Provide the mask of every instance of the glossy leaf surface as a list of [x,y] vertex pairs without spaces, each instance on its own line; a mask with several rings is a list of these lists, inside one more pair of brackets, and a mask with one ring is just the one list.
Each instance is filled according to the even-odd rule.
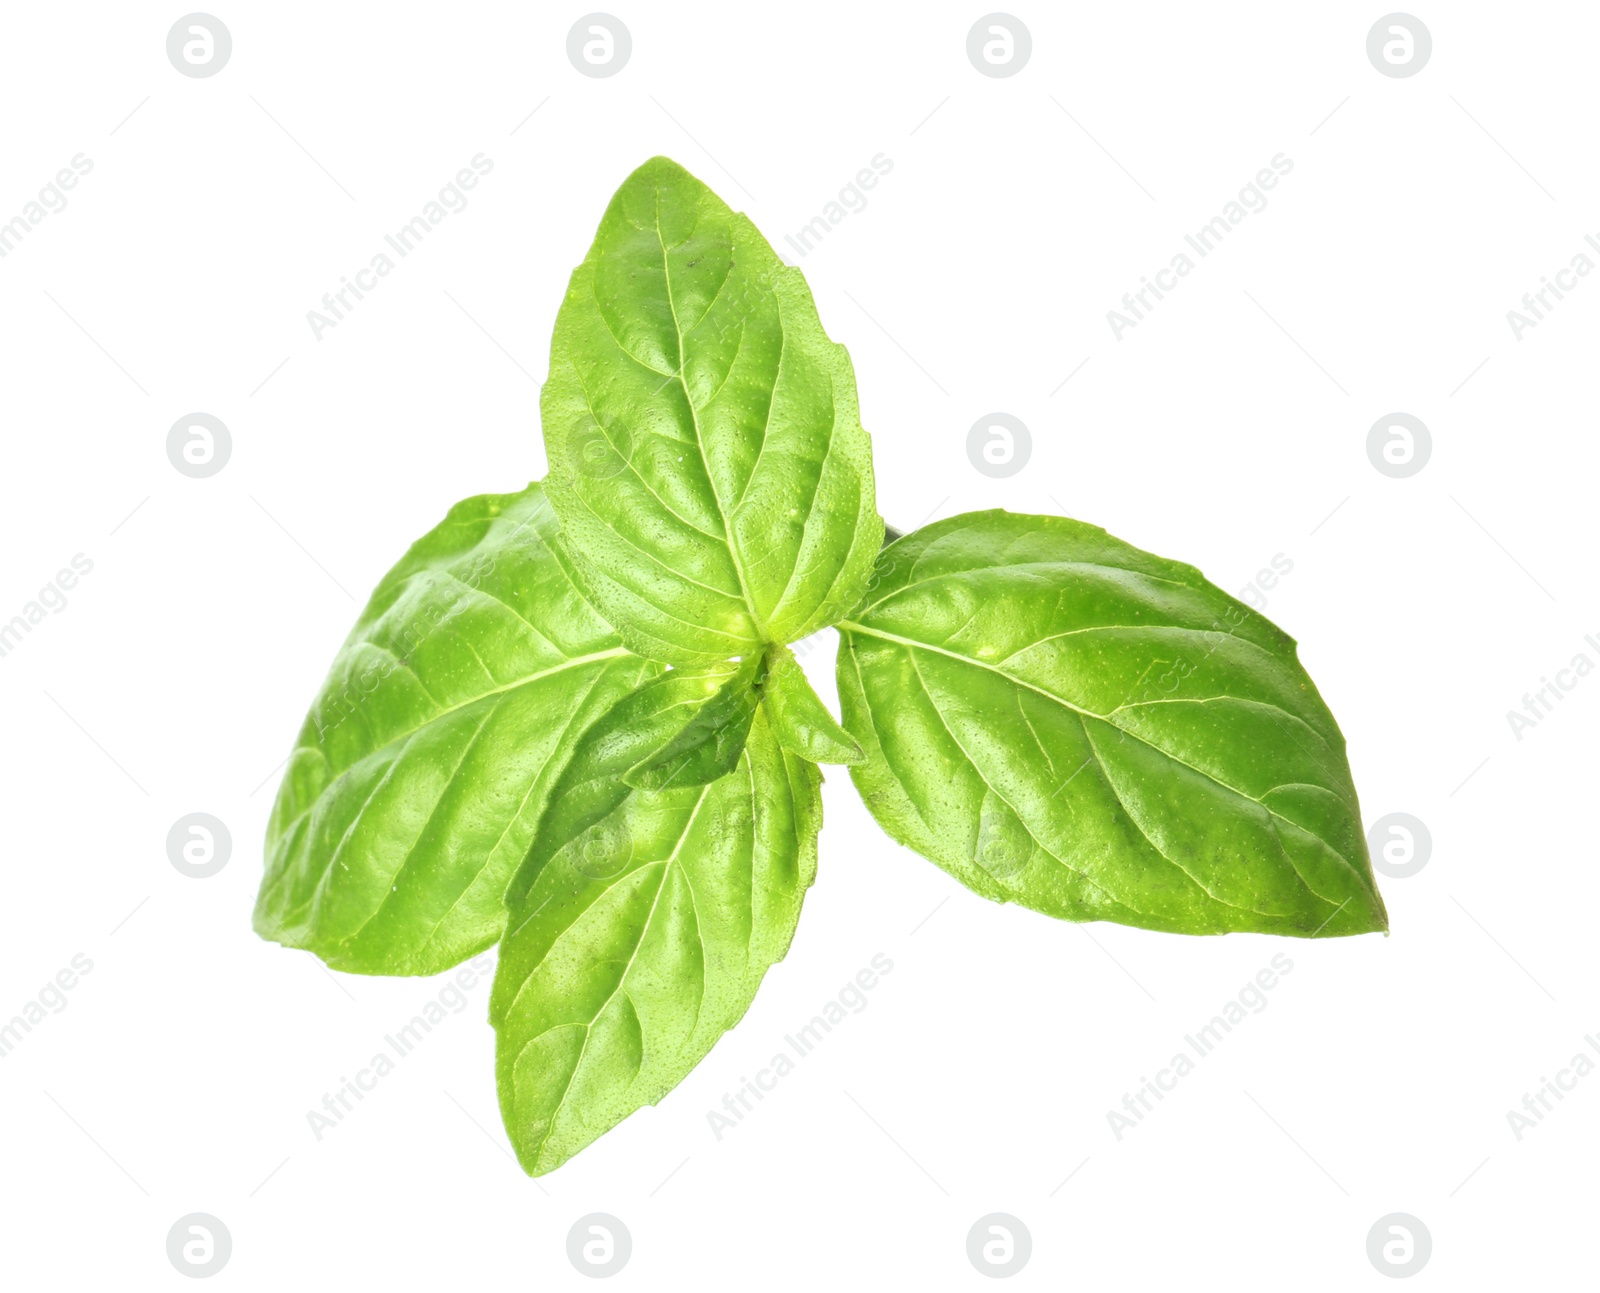
[[847,353],[825,335],[801,272],[783,265],[754,225],[673,161],[656,157],[629,176],[608,205],[588,256],[573,274],[554,329],[549,378],[540,398],[552,497],[588,586],[625,641],[640,654],[671,663],[701,663],[758,653],[766,642],[791,642],[833,622],[858,600],[884,530],[875,508],[869,438],[860,425],[853,372]]
[[768,652],[762,690],[778,741],[786,749],[813,763],[822,764],[858,764],[866,757],[858,743],[839,725],[810,684],[794,654],[786,647],[774,647]]
[[680,722],[670,708],[699,684],[686,678],[679,684],[644,689],[591,728],[567,769],[528,859],[510,889],[511,917],[502,946],[490,1012],[497,1032],[497,1074],[503,1120],[524,1169],[535,1175],[550,1171],[640,1107],[655,1103],[678,1083],[745,1012],[766,970],[788,950],[806,889],[815,876],[821,778],[814,767],[780,749],[763,709],[757,709],[736,770],[709,784],[652,792],[627,787],[619,775]]
[[705,784],[734,770],[745,743],[758,699],[755,683],[760,673],[761,657],[752,657],[745,662],[733,661],[707,666],[688,666],[667,672],[647,686],[672,695],[671,707],[657,714],[652,698],[642,698],[635,704],[652,713],[651,732],[664,734],[660,745],[623,773],[622,780],[630,787],[651,790]]
[[869,755],[851,774],[884,829],[985,896],[1075,920],[1105,920],[1182,933],[1250,931],[1322,937],[1387,929],[1387,918],[1372,876],[1342,735],[1281,629],[1208,583],[1194,568],[1150,555],[1078,521],[989,511],[941,521],[889,545],[880,558],[873,592],[841,627],[838,679],[845,724]]
[[370,974],[436,973],[494,944],[504,926],[503,889],[525,856],[550,788],[582,730],[658,668],[631,655],[574,585],[567,559],[553,542],[560,526],[537,484],[518,494],[481,496],[461,502],[383,578],[332,666],[290,756],[268,826],[266,871],[256,905],[255,928],[265,938],[315,952],[334,968]]

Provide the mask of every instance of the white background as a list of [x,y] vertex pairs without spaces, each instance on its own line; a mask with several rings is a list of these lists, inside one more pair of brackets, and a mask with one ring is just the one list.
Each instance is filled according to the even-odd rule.
[[[1600,1031],[1594,971],[1594,675],[1518,742],[1504,716],[1600,633],[1593,565],[1598,275],[1517,340],[1505,315],[1600,232],[1593,5],[1451,5],[1420,11],[1435,47],[1420,75],[1382,77],[1364,50],[1381,5],[1024,6],[1033,58],[1014,78],[980,77],[964,52],[978,4],[656,4],[619,7],[634,54],[614,79],[579,76],[565,54],[578,6],[327,4],[281,1],[216,9],[233,34],[232,61],[209,80],[179,76],[164,53],[174,5],[10,6],[0,41],[0,221],[12,217],[79,152],[94,169],[0,264],[6,460],[0,487],[0,620],[10,619],[78,552],[94,569],[0,665],[7,844],[0,895],[0,1019],[83,952],[94,969],[1,1064],[0,1272],[10,1288],[188,1288],[164,1253],[171,1223],[196,1210],[224,1220],[235,1249],[215,1288],[589,1288],[564,1252],[572,1222],[596,1210],[623,1218],[635,1247],[616,1288],[990,1287],[964,1255],[971,1223],[1002,1210],[1030,1228],[1034,1255],[1014,1287],[1386,1288],[1365,1252],[1373,1221],[1397,1210],[1424,1220],[1435,1250],[1416,1287],[1492,1289],[1591,1278],[1598,1074],[1517,1141],[1505,1116]],[[441,984],[342,977],[253,936],[248,923],[277,768],[365,591],[459,497],[518,488],[545,471],[536,407],[555,307],[614,186],[650,154],[675,156],[782,244],[880,152],[893,171],[803,262],[826,326],[853,354],[884,515],[900,527],[982,506],[1072,514],[1240,590],[1280,552],[1294,569],[1267,597],[1344,729],[1367,821],[1401,810],[1428,824],[1434,852],[1416,877],[1381,880],[1393,934],[1315,943],[1072,926],[982,900],[879,833],[841,771],[829,773],[820,873],[789,957],[773,970],[745,1020],[677,1090],[538,1182],[511,1162],[496,1112],[485,986],[320,1144],[305,1117]],[[895,966],[855,1014],[719,1144],[705,1117],[879,951]],[[1119,342],[1105,316],[1279,152],[1295,163],[1261,210]],[[320,341],[305,317],[478,152],[495,165],[461,210]],[[1248,1021],[1119,1143],[1106,1116],[1279,951],[1295,968]],[[186,879],[167,862],[167,829],[194,810],[227,822],[234,853],[214,879]],[[967,428],[992,410],[1022,418],[1035,446],[1024,471],[994,481],[968,463]],[[220,475],[189,480],[166,460],[167,429],[193,410],[222,418],[234,449]],[[1367,429],[1393,410],[1422,418],[1435,447],[1422,473],[1396,481],[1368,463]],[[832,698],[831,639],[807,667]]]

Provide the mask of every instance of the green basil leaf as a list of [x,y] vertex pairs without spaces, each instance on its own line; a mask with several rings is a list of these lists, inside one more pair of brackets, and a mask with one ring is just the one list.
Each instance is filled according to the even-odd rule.
[[1074,920],[1103,920],[1190,934],[1251,931],[1308,936],[1347,935],[1388,928],[1370,866],[1342,735],[1281,629],[1208,583],[1194,568],[1153,556],[1075,520],[991,511],[952,517],[885,548],[867,601],[842,623],[838,675],[844,722],[869,755],[852,775],[880,825],[984,896]]
[[[677,711],[683,723],[654,750],[622,774],[626,786],[650,790],[705,784],[734,770],[746,740],[757,701],[756,684],[762,658],[752,656],[745,662],[724,662],[710,666],[688,666],[671,671],[646,688],[668,689],[676,699],[673,709],[652,721],[651,730],[659,733],[661,719]],[[654,697],[641,697],[637,703],[644,711],[653,711]]]
[[626,787],[619,775],[679,720],[667,711],[696,684],[684,680],[638,693],[591,727],[567,767],[526,862],[507,893],[510,910],[490,1005],[497,1036],[497,1076],[503,1119],[521,1164],[532,1176],[551,1171],[637,1109],[669,1092],[744,1014],[767,968],[785,956],[806,890],[814,878],[821,809],[819,772],[777,745],[764,706],[757,709],[736,771],[709,784],[650,792]]
[[538,484],[518,494],[476,497],[460,503],[382,579],[335,661],[300,733],[271,814],[254,928],[265,938],[314,952],[335,969],[374,974],[437,973],[496,943],[504,925],[504,887],[525,856],[548,793],[583,729],[659,668],[634,657],[576,589],[565,556],[554,543],[559,524]]
[[811,686],[793,653],[785,646],[769,648],[762,691],[777,739],[785,749],[813,763],[854,765],[865,761],[865,755],[860,746],[836,721]]
[[552,499],[592,595],[627,644],[642,655],[673,663],[701,663],[758,653],[765,643],[794,641],[832,623],[858,601],[884,532],[875,508],[869,437],[860,425],[853,370],[846,351],[826,337],[801,272],[783,264],[753,225],[675,163],[658,156],[637,169],[612,197],[587,258],[574,272],[555,324],[549,376],[540,398]]

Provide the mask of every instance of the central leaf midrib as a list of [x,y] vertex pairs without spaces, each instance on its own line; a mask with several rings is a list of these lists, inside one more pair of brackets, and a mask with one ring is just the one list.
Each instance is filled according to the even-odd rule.
[[[487,690],[448,707],[443,707],[414,727],[392,737],[381,746],[370,751],[352,763],[336,771],[333,778],[341,777],[360,764],[375,756],[383,753],[428,727],[490,697],[498,696],[570,669],[601,660],[623,657],[631,654],[626,647],[621,645],[601,651],[569,658],[550,667],[527,674],[502,686]],[[321,752],[320,746],[301,746],[296,749],[312,749]]]
[[[672,868],[690,834],[711,787],[709,782],[702,790],[669,856],[661,862],[648,864],[638,870],[657,865],[661,866],[661,878],[636,942],[615,986],[586,1023],[554,1026],[583,1026],[585,1037],[562,1094],[549,1116],[545,1133],[533,1152],[540,1155],[555,1130],[556,1122],[565,1106],[573,1083],[582,1064],[595,1027],[601,1017],[622,990],[647,938],[657,909],[670,881]],[[507,1019],[515,1009],[522,993],[562,938],[576,927],[591,908],[586,907],[571,924],[557,934],[538,962],[528,974],[506,1011]],[[521,1045],[511,1063],[512,1072],[529,1046],[554,1028],[533,1035]]]
[[[415,727],[393,737],[383,745],[367,752],[349,764],[336,770],[328,782],[305,807],[275,832],[279,838],[287,841],[299,823],[314,811],[336,784],[360,766],[408,742],[424,729],[487,699],[505,694],[567,670],[598,661],[631,655],[625,647],[618,647],[574,658],[525,676],[501,687],[486,691],[431,715]],[[355,826],[368,806],[378,787],[374,786],[364,799],[346,833]],[[333,767],[321,745],[298,745],[293,753],[312,751]]]
[[[1098,769],[1102,780],[1120,810],[1159,858],[1173,867],[1210,900],[1224,907],[1271,919],[1282,919],[1287,914],[1267,911],[1228,900],[1159,845],[1146,829],[1117,785],[1093,737],[1083,714],[1078,714],[1078,720],[1092,761]],[[1142,911],[1131,902],[1114,894],[1107,886],[1070,863],[1036,833],[1019,807],[984,775],[976,760],[962,743],[946,719],[913,656],[913,668],[924,693],[928,698],[946,731],[987,787],[1006,805],[1037,845],[1059,863],[1080,876],[1118,905],[1151,917],[1158,913]],[[1316,900],[1331,902],[1308,883],[1290,861],[1290,865],[1303,886]]]
[[1180,766],[1187,768],[1223,790],[1257,805],[1272,817],[1288,824],[1320,841],[1334,853],[1361,883],[1362,877],[1351,861],[1328,841],[1276,810],[1263,801],[1176,756],[1143,736],[1111,721],[1105,716],[1083,708],[1066,699],[994,666],[958,652],[865,626],[849,619],[838,622],[838,629],[857,632],[914,649],[929,651],[996,674],[1017,686],[1033,691],[1083,718],[1092,718],[1104,723]]
[[[527,790],[513,811],[508,814],[505,824],[495,842],[483,855],[483,863],[473,874],[419,944],[419,948],[426,948],[443,924],[457,909],[488,868],[490,861],[525,810],[528,801],[537,790],[551,759],[555,756],[604,674],[602,670],[592,678],[576,706],[570,711],[548,758],[531,780]],[[372,914],[348,941],[353,941],[378,918],[393,896],[399,876],[410,862],[421,840],[421,832],[391,881],[391,887]],[[449,791],[447,787],[439,802]]]
[[[729,515],[724,505],[711,472],[698,418],[698,412],[688,388],[685,373],[687,360],[685,352],[686,340],[673,297],[670,262],[661,228],[659,206],[661,192],[656,189],[653,227],[661,250],[664,286],[677,344],[678,366],[675,374],[691,416],[695,442],[707,483],[723,525],[724,539],[755,635],[764,641],[767,636],[766,626],[755,609],[742,560],[735,542]],[[730,275],[733,270],[730,234]]]

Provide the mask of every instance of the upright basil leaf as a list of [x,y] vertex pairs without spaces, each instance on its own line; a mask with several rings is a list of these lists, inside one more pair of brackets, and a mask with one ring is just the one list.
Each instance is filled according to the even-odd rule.
[[1262,932],[1326,937],[1387,929],[1387,918],[1371,872],[1342,736],[1282,630],[1208,583],[1194,568],[1155,557],[1072,520],[989,511],[950,518],[905,537],[883,551],[869,600],[840,625],[839,683],[845,724],[869,756],[851,774],[883,828],[985,896],[1073,920],[1105,920],[1182,933]]
[[495,943],[504,924],[502,893],[527,851],[551,786],[584,728],[657,668],[632,655],[573,585],[567,559],[553,543],[559,525],[538,484],[520,493],[472,498],[460,503],[383,578],[338,656],[298,736],[271,815],[254,927],[264,938],[313,951],[337,969],[376,974],[434,974]]
[[805,890],[814,879],[821,808],[818,770],[779,748],[764,710],[758,707],[736,771],[705,785],[651,792],[628,788],[619,778],[661,734],[655,718],[676,703],[670,687],[649,688],[592,726],[563,774],[558,791],[508,895],[511,912],[492,993],[491,1018],[497,1032],[497,1075],[503,1119],[520,1161],[532,1176],[551,1171],[637,1109],[660,1101],[744,1014],[766,970],[788,951]]
[[833,622],[859,600],[884,530],[875,509],[869,437],[860,425],[853,371],[846,351],[825,335],[801,273],[783,265],[753,224],[671,160],[658,156],[636,170],[612,198],[586,260],[574,271],[555,325],[549,376],[541,401],[551,497],[593,596],[631,649],[671,663],[699,663],[758,653],[764,643],[794,641]]
[[854,765],[864,761],[865,756],[858,743],[843,730],[814,691],[794,655],[787,646],[775,646],[768,649],[762,692],[779,743],[786,749],[813,763]]
[[[630,787],[652,790],[703,784],[733,771],[744,746],[758,699],[755,685],[760,673],[761,657],[751,657],[744,661],[730,661],[708,666],[688,666],[671,671],[647,686],[681,697],[673,703],[680,724],[658,746],[623,774],[623,781]],[[672,711],[656,715],[654,696],[640,696],[635,703],[652,714],[651,732],[670,731]]]

